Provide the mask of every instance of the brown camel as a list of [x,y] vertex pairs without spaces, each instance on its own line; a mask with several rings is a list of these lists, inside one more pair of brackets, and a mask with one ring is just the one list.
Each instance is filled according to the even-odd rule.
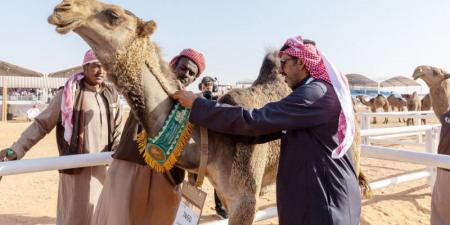
[[[407,107],[408,111],[420,111],[421,109],[421,99],[418,95],[417,92],[414,91],[407,99]],[[406,123],[407,123],[408,127],[410,125],[414,125],[414,119],[412,118],[408,118]]]
[[[402,112],[404,111],[407,105],[407,103],[406,99],[403,98],[395,95],[393,94],[392,94],[387,97],[387,101],[388,101],[392,111],[396,111],[394,110],[397,109],[397,111]],[[401,120],[403,119],[399,118],[399,122],[405,122],[405,119]]]
[[417,67],[414,71],[413,75],[412,75],[414,79],[422,79],[427,85],[430,89],[430,95],[431,103],[433,110],[435,114],[441,122],[442,118],[441,117],[444,113],[448,111],[450,103],[450,82],[448,79],[450,75],[442,69],[435,67],[424,65]]
[[[431,98],[429,94],[428,94],[424,96],[421,101],[421,111],[426,111],[431,110]],[[425,124],[426,124],[426,119],[422,119],[422,123]]]
[[431,99],[430,94],[428,94],[424,96],[421,101],[421,111],[426,111],[431,110]]
[[[174,103],[169,96],[177,89],[176,76],[167,69],[167,65],[160,59],[158,48],[150,40],[150,36],[154,31],[157,24],[153,21],[145,22],[131,13],[115,5],[106,4],[93,0],[65,0],[55,8],[54,12],[49,18],[50,23],[56,25],[56,31],[63,34],[72,30],[83,38],[94,51],[100,61],[105,67],[112,81],[121,91],[134,113],[150,136],[155,136],[161,127]],[[252,224],[256,208],[257,196],[269,185],[274,183],[277,171],[279,152],[279,140],[257,145],[239,143],[243,138],[230,135],[224,135],[209,131],[209,151],[206,175],[227,207],[230,217],[229,224],[234,225],[242,224],[247,225]],[[278,73],[279,64],[275,52],[266,57],[260,72],[260,75],[251,88],[232,91],[220,99],[221,102],[242,105],[246,107],[259,107],[270,101],[275,101],[287,95],[290,91]],[[179,159],[176,165],[195,173],[198,169],[200,154],[199,150],[200,136],[198,127],[194,127],[191,139]],[[360,183],[368,185],[359,168],[359,135],[355,136],[355,144],[352,148],[354,160]]]
[[[369,107],[370,107],[371,112],[377,112],[375,111],[379,108],[381,108],[385,111],[383,112],[388,112],[389,110],[389,103],[385,97],[382,95],[380,94],[373,98],[372,98],[368,101],[365,100],[364,96],[360,95],[357,96],[357,97],[361,102],[363,104]],[[388,123],[388,117],[385,117],[383,123],[386,124]],[[373,122],[371,123],[377,123],[376,121],[376,117],[373,117]]]

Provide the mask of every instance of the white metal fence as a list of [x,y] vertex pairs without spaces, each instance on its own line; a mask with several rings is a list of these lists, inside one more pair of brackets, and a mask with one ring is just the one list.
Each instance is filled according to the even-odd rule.
[[[370,129],[369,119],[373,116],[383,116],[412,117],[419,121],[423,118],[431,116],[429,112],[398,112],[394,113],[360,113],[363,128],[361,131],[361,136],[364,144],[362,145],[361,152],[362,156],[372,158],[426,165],[427,169],[420,171],[376,181],[370,184],[374,190],[401,183],[429,177],[434,173],[434,168],[437,167],[450,169],[450,156],[437,154],[437,146],[439,137],[440,125],[422,125],[406,127],[402,127],[380,128]],[[112,160],[111,156],[112,152],[106,153],[99,153],[69,156],[44,158],[5,162],[0,162],[0,176],[12,175],[17,174],[62,169],[93,166],[110,164]],[[415,152],[391,148],[382,147],[374,145],[376,141],[381,141],[385,143],[386,138],[403,136],[412,134],[421,136],[425,133],[425,142],[421,144],[421,140],[417,145],[425,148],[426,152]],[[271,207],[257,212],[254,222],[276,217],[277,213],[276,207]],[[228,224],[228,220],[223,220],[206,223],[210,225]],[[431,178],[428,183],[431,185],[435,182]],[[420,125],[420,122],[415,123]]]

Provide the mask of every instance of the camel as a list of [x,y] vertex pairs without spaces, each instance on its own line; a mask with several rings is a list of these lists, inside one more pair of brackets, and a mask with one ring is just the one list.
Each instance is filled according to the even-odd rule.
[[[428,94],[424,96],[421,101],[421,111],[426,111],[431,110],[431,98],[429,94]],[[422,119],[422,124],[426,124],[426,119]]]
[[[387,100],[383,95],[380,94],[373,98],[372,98],[368,101],[366,101],[364,97],[365,96],[359,95],[357,97],[361,102],[363,104],[371,108],[371,112],[375,112],[379,108],[381,108],[386,112],[390,111],[389,110],[389,103]],[[386,116],[385,119],[383,122],[383,124],[387,124],[388,123],[388,119]],[[376,117],[374,117],[372,123],[376,124]]]
[[[403,98],[395,95],[393,94],[392,94],[387,97],[387,101],[388,101],[392,111],[395,111],[396,108],[398,112],[403,112],[407,104],[407,103],[406,99]],[[403,119],[399,118],[399,122],[402,122],[402,120]],[[404,118],[403,121],[404,122],[405,122]]]
[[[65,0],[56,6],[53,13],[49,18],[49,23],[56,26],[56,31],[63,34],[73,31],[83,38],[93,50],[99,60],[105,67],[112,81],[125,97],[133,112],[149,136],[155,136],[162,126],[174,103],[169,96],[175,92],[178,88],[176,77],[168,68],[167,64],[161,60],[158,47],[149,40],[156,28],[156,23],[152,21],[145,22],[130,12],[115,5],[105,4],[95,0]],[[217,191],[219,196],[228,210],[230,225],[248,225],[252,224],[256,209],[257,196],[265,191],[268,186],[274,183],[277,171],[280,147],[279,140],[263,144],[251,144],[242,142],[243,137],[220,134],[209,130],[208,162],[206,169],[206,176]],[[218,101],[231,104],[237,104],[247,107],[260,107],[268,102],[279,100],[291,92],[278,73],[279,63],[276,52],[268,55],[264,61],[258,78],[250,88],[231,91]],[[200,137],[199,127],[194,126],[191,138],[179,158],[176,165],[191,172],[196,173],[199,167],[200,155],[199,149]],[[367,181],[361,172],[359,166],[360,137],[358,132],[352,150],[354,162],[360,184],[363,190],[369,191]]]
[[431,66],[423,65],[417,67],[414,71],[413,75],[412,75],[414,79],[422,79],[426,83],[430,90],[429,95],[430,95],[431,103],[434,112],[438,119],[442,122],[442,118],[441,118],[444,113],[448,111],[450,104],[450,82],[448,79],[450,76],[445,70]]
[[[414,91],[407,99],[407,107],[408,111],[420,111],[421,109],[421,100],[416,91]],[[410,125],[414,125],[414,119],[412,118],[408,118],[406,122],[408,126]]]
[[421,111],[426,111],[431,110],[431,99],[430,94],[428,94],[424,96],[421,101]]

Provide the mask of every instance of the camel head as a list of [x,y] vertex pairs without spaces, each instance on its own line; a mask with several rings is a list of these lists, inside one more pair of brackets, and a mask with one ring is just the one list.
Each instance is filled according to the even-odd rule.
[[418,66],[414,71],[413,75],[414,80],[421,79],[430,87],[436,87],[440,86],[442,82],[450,77],[448,73],[441,69],[436,67],[421,65],[423,66]]
[[101,62],[108,57],[123,53],[137,38],[147,38],[153,33],[156,28],[156,23],[153,21],[145,22],[130,12],[118,6],[104,3],[94,0],[64,0],[55,7],[53,12],[48,19],[49,23],[56,26],[56,31],[61,34],[65,34],[72,31],[80,35],[94,51]]
[[99,60],[107,70],[109,78],[124,96],[136,116],[148,134],[154,136],[162,126],[174,102],[168,96],[177,90],[176,77],[160,59],[158,48],[151,42],[149,36],[157,29],[154,21],[145,22],[130,12],[118,6],[104,3],[94,0],[64,0],[55,7],[53,12],[48,19],[49,23],[56,26],[56,31],[63,34],[73,31],[83,38],[92,49]]

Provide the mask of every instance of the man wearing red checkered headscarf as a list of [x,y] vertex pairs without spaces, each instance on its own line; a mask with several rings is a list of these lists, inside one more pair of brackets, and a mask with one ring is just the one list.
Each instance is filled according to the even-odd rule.
[[351,154],[348,150],[353,140],[354,126],[350,94],[346,81],[339,71],[317,49],[313,41],[304,41],[301,36],[287,39],[279,54],[281,65],[280,71],[289,87],[293,90],[291,94],[277,102],[269,103],[259,109],[247,109],[240,107],[213,103],[197,97],[192,93],[184,91],[178,91],[173,96],[185,107],[191,108],[190,122],[218,132],[238,135],[257,136],[265,136],[265,140],[270,140],[267,135],[276,138],[281,138],[281,146],[277,180],[277,206],[280,225],[316,224],[325,225],[359,225],[361,205],[360,193],[356,174],[353,168]]
[[[139,151],[138,145],[136,141],[139,134],[143,129],[136,117],[134,113],[130,113],[124,127],[119,145],[116,151],[112,157],[114,158],[108,171],[108,178],[104,187],[96,208],[92,224],[101,225],[135,225],[146,224],[165,225],[172,224],[174,220],[180,200],[180,184],[184,178],[184,170],[174,167],[168,172],[163,174],[156,171],[147,165]],[[178,55],[174,57],[169,65],[177,76],[178,80],[186,86],[193,82],[203,71],[205,67],[205,62],[202,54],[192,49],[185,49]]]

